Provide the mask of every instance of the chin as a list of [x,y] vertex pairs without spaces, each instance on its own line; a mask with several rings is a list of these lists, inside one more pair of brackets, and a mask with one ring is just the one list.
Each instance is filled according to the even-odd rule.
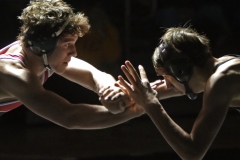
[[60,74],[64,73],[66,71],[66,67],[63,67],[59,68],[52,68],[52,69],[55,73]]

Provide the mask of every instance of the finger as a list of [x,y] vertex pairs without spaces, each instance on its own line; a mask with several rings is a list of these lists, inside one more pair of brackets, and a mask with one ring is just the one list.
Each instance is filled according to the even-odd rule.
[[121,85],[120,86],[124,88],[128,93],[131,92],[132,92],[132,88],[129,83],[125,81],[125,80],[122,76],[118,76],[119,82]]
[[152,89],[156,89],[157,87],[157,85],[150,84],[150,85]]
[[109,86],[105,87],[104,87],[99,90],[99,95],[102,95],[105,90],[111,87]]
[[106,95],[106,101],[108,99],[115,100],[115,99],[125,95],[124,91],[123,93],[122,91],[119,87],[118,90],[114,90],[114,91],[108,93],[108,95]]
[[121,97],[121,99],[126,95],[122,92],[115,94],[111,97],[111,100],[114,100],[112,101],[120,99]]
[[125,63],[127,67],[127,68],[132,76],[133,76],[134,80],[139,83],[140,81],[141,83],[141,80],[136,70],[133,65],[132,65],[130,61],[126,61]]
[[107,100],[112,100],[112,97],[117,93],[113,91],[111,92],[109,92],[108,95],[106,95],[104,99]]
[[[122,85],[121,86],[121,82],[119,81],[113,85],[117,86],[115,87],[119,87],[124,94],[127,94],[127,92],[126,88]],[[129,85],[127,82],[126,83]]]
[[[122,91],[125,91],[126,89],[123,85],[122,81],[118,80],[114,85],[117,87],[121,88]],[[123,79],[125,84],[129,86],[130,87],[131,86],[127,81]],[[121,77],[122,77],[122,76],[121,75]]]
[[117,94],[119,94],[119,96],[123,94],[124,96],[124,94],[121,89],[120,87],[112,86],[110,86],[112,87],[104,92],[105,94],[104,93],[105,97],[106,95],[105,100],[112,99],[112,97],[116,95]]
[[[102,96],[107,97],[108,97],[109,94],[115,91],[111,88],[109,88],[105,90],[102,94]],[[105,99],[107,99],[106,97]]]
[[[135,80],[131,73],[129,71],[126,66],[122,65],[121,68],[127,78],[131,84],[131,85],[136,86],[137,85]],[[121,81],[122,80],[118,79],[122,82],[124,81],[124,84],[127,84],[125,80]]]
[[145,70],[142,65],[139,65],[138,69],[139,67],[139,69],[141,80],[144,82],[149,82],[146,74]]
[[157,80],[155,81],[150,83],[151,87],[157,85],[159,85],[165,82],[162,80]]

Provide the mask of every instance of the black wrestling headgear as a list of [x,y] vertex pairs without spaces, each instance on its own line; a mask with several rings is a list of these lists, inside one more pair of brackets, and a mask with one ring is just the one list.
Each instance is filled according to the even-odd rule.
[[161,42],[158,48],[159,49],[159,53],[160,59],[163,65],[163,67],[168,73],[170,75],[185,86],[185,92],[189,99],[193,100],[197,98],[197,94],[193,93],[189,87],[188,85],[188,81],[189,81],[192,75],[193,71],[193,64],[190,58],[186,57],[184,54],[180,53],[170,53],[171,51],[166,42],[162,41]]
[[38,30],[30,31],[30,33],[28,39],[28,44],[29,44],[32,51],[37,55],[43,57],[45,67],[50,70],[51,68],[48,63],[47,58],[47,56],[51,54],[54,51],[58,41],[59,36],[63,31],[68,24],[70,20],[70,18],[68,18],[61,26],[56,29],[56,27],[50,28],[46,28],[46,30]]

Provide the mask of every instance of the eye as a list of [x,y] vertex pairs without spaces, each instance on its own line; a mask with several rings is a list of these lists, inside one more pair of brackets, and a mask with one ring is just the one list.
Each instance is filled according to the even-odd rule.
[[63,43],[64,47],[67,49],[71,46],[71,42],[67,42]]

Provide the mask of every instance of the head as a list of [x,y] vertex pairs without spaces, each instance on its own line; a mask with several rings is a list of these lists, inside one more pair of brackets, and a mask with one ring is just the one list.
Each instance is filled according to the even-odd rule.
[[200,67],[200,68],[204,66],[207,60],[211,55],[209,40],[206,36],[198,33],[193,29],[189,27],[183,28],[185,27],[178,27],[172,28],[167,29],[165,33],[161,38],[159,46],[155,50],[152,59],[155,69],[159,69],[163,71],[162,74],[166,75],[171,76],[181,83],[184,84],[186,92],[191,93],[187,84],[191,77],[193,72],[193,67]]
[[88,19],[83,13],[74,13],[72,8],[68,4],[61,0],[31,0],[28,6],[23,10],[22,14],[18,18],[22,21],[22,25],[20,29],[20,33],[18,36],[18,40],[20,40],[25,47],[30,47],[33,52],[34,53],[39,56],[43,56],[47,57],[54,51],[61,36],[67,35],[71,35],[81,37],[87,33],[90,27]]

